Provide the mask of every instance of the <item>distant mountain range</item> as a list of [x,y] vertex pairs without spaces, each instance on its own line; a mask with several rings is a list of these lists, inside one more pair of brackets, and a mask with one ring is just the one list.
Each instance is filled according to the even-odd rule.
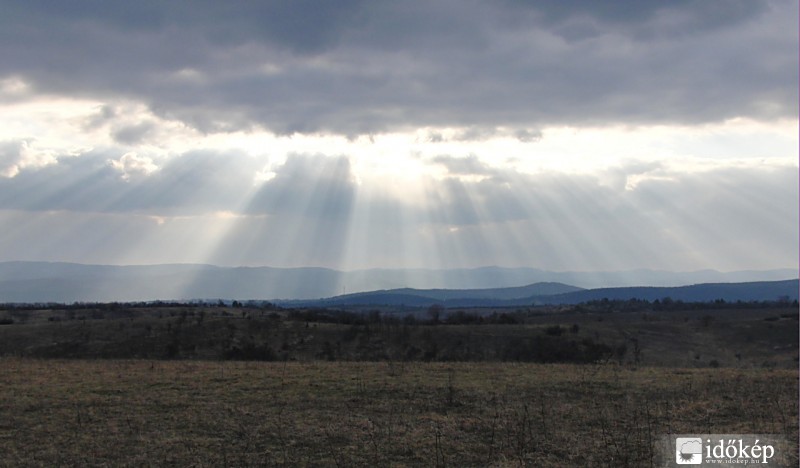
[[560,283],[543,282],[520,287],[471,289],[419,289],[407,288],[366,292],[338,296],[330,298],[313,300],[279,301],[280,304],[287,306],[327,307],[369,305],[423,307],[438,303],[450,307],[515,305],[523,302],[529,305],[534,298],[560,296],[577,292],[585,291],[581,288]]
[[741,301],[747,302],[754,301],[797,300],[800,283],[797,278],[791,280],[733,283],[706,283],[677,287],[638,287],[600,288],[567,293],[537,299],[553,304],[573,304],[606,298],[610,300],[621,300],[636,299],[652,301],[669,298],[686,302],[708,302],[720,299],[730,302]]
[[708,283],[678,287],[631,287],[584,289],[559,283],[538,283],[515,288],[471,289],[462,290],[430,289],[425,290],[406,288],[345,295],[316,300],[282,301],[281,305],[295,307],[397,306],[424,307],[439,303],[446,307],[495,307],[575,304],[595,300],[625,300],[636,299],[652,301],[668,298],[676,301],[693,302],[709,302],[721,299],[729,302],[742,301],[746,302],[753,301],[797,300],[800,282],[795,279],[781,281],[734,283]]
[[[720,272],[709,270],[690,272],[671,272],[651,270],[637,270],[618,272],[553,272],[530,268],[509,268],[491,267],[471,269],[434,270],[416,269],[377,269],[346,272],[322,268],[223,267],[209,265],[175,264],[140,266],[120,266],[38,262],[0,262],[0,302],[148,301],[153,300],[224,299],[304,300],[339,297],[363,301],[375,294],[407,295],[409,303],[429,299],[454,303],[466,300],[488,303],[496,301],[507,303],[541,297],[559,298],[567,303],[579,297],[592,298],[597,294],[630,294],[614,290],[597,290],[602,288],[637,287],[638,294],[679,299],[683,289],[661,291],[668,287],[705,283],[732,283],[773,281],[797,278],[799,272],[791,269],[756,271]],[[721,285],[708,290],[734,294]],[[772,294],[767,300],[787,294]],[[796,298],[797,286],[790,295]],[[371,291],[368,295],[353,294]]]

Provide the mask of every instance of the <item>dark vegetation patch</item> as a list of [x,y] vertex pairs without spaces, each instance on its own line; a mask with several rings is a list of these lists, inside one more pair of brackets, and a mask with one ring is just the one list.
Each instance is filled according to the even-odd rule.
[[438,305],[423,309],[394,308],[372,309],[283,309],[264,302],[171,303],[6,305],[0,312],[0,355],[48,358],[255,360],[260,361],[501,361],[553,363],[589,363],[612,362],[634,366],[643,365],[694,367],[796,367],[798,350],[797,309],[782,303],[733,304],[719,302],[707,304],[678,304],[674,301],[612,301],[602,300],[574,306],[491,309],[446,309]]

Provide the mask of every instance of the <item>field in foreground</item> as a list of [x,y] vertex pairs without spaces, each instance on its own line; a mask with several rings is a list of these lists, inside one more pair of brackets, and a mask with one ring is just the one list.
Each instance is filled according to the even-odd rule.
[[239,362],[114,360],[72,361],[1,358],[0,363],[0,466],[269,466],[273,465],[342,466],[651,466],[658,437],[670,433],[775,433],[797,441],[798,377],[797,370],[712,368],[696,369],[626,367],[613,364],[589,365],[496,363]]

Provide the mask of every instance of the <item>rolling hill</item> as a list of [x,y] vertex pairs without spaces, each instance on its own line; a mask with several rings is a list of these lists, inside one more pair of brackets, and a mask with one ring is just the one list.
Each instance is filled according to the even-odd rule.
[[[323,268],[226,267],[197,264],[174,264],[131,266],[91,265],[67,263],[29,262],[0,262],[0,302],[92,302],[211,299],[308,300],[346,296],[348,300],[364,302],[378,294],[392,293],[391,301],[409,304],[425,303],[431,299],[452,304],[466,303],[505,304],[529,303],[537,298],[561,295],[558,300],[568,302],[594,297],[598,294],[631,294],[623,291],[599,293],[589,292],[600,288],[647,286],[659,288],[675,287],[687,284],[751,282],[783,280],[797,277],[797,271],[788,269],[760,271],[720,272],[709,270],[682,273],[650,270],[635,270],[619,272],[553,272],[530,268],[511,268],[489,267],[469,269],[436,270],[414,269],[377,269],[346,272]],[[659,297],[681,295],[682,291],[641,290],[636,293]],[[722,288],[697,297],[712,297],[716,294],[735,294]],[[346,294],[370,292],[366,297]],[[769,297],[788,294],[784,291],[780,294],[769,293]],[[696,293],[686,292],[691,298]],[[407,296],[401,300],[399,293]]]
[[558,283],[537,283],[522,287],[510,288],[455,290],[439,289],[420,290],[408,288],[344,295],[325,299],[306,301],[282,301],[281,305],[292,307],[313,307],[382,306],[426,307],[435,304],[440,304],[446,307],[499,307],[545,305],[565,305],[605,299],[614,300],[629,300],[634,299],[652,301],[666,299],[687,302],[710,302],[718,300],[729,302],[775,301],[780,300],[792,301],[798,299],[799,281],[795,279],[781,281],[733,283],[708,283],[677,287],[632,287],[585,289]]
[[477,306],[512,305],[522,301],[526,303],[533,297],[546,297],[563,295],[583,291],[582,288],[559,283],[547,282],[542,282],[519,287],[499,288],[464,289],[420,289],[406,288],[374,291],[337,296],[331,298],[307,301],[279,301],[283,306],[298,307],[308,306],[321,307],[328,307],[362,305],[376,305],[422,307],[437,303],[449,306]]

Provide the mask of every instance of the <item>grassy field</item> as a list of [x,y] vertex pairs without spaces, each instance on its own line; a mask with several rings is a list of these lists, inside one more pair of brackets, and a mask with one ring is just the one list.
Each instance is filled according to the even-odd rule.
[[[573,466],[646,467],[659,460],[654,451],[658,437],[670,433],[777,433],[797,441],[798,370],[772,369],[629,367],[616,364],[589,365],[510,363],[276,362],[105,360],[44,360],[8,357],[0,359],[0,466],[522,466],[555,467]],[[796,445],[791,463],[796,466]]]
[[188,305],[144,307],[109,304],[0,309],[0,466],[436,466],[639,467],[658,466],[658,438],[666,434],[778,433],[794,444],[788,466],[797,466],[798,408],[798,309],[782,305],[688,305],[666,309],[648,303],[600,303],[573,307],[448,311],[433,321],[425,311],[385,310],[343,311]]

